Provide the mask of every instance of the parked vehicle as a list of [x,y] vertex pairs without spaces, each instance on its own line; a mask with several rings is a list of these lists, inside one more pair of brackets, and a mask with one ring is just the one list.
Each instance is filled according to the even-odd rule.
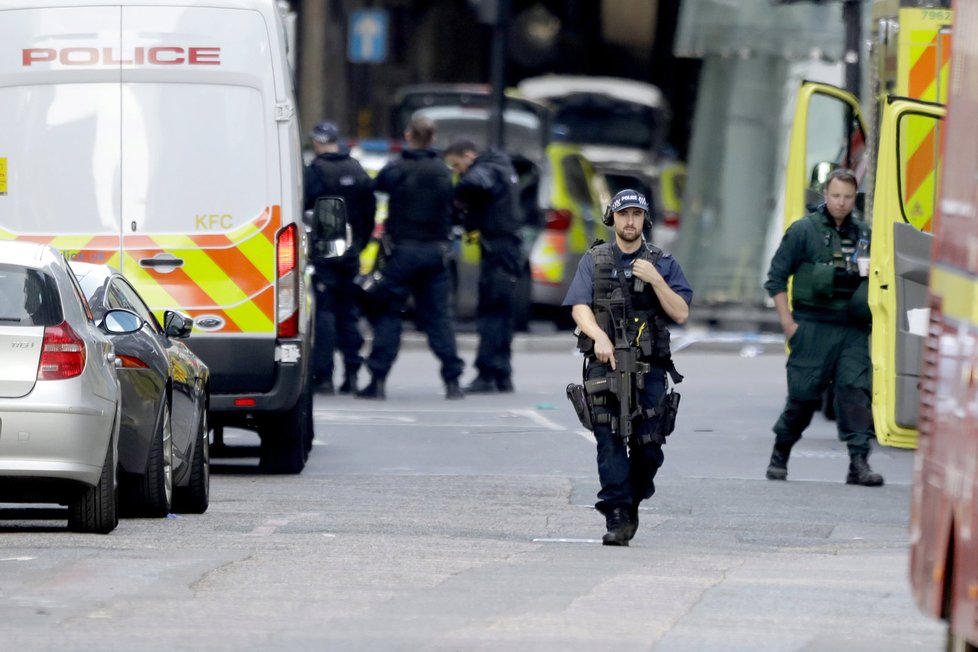
[[208,416],[209,369],[182,341],[189,337],[193,323],[190,317],[171,310],[164,311],[163,327],[127,279],[109,266],[72,262],[71,266],[97,321],[112,309],[127,309],[139,317],[139,329],[134,332],[109,335],[116,353],[116,365],[122,391],[122,418],[119,442],[120,500],[124,515],[166,516],[170,511],[202,513],[208,508],[210,469]]
[[[192,316],[197,333],[190,345],[211,370],[210,422],[218,445],[225,426],[256,430],[261,440],[259,469],[269,473],[299,473],[304,466],[312,437],[310,378],[312,298],[305,274],[301,150],[292,72],[287,57],[286,3],[275,0],[201,2],[182,0],[0,0],[0,40],[16,55],[0,59],[0,162],[6,165],[6,194],[0,198],[0,238],[51,242],[74,260],[111,265],[127,276],[153,310],[174,306]],[[59,192],[50,192],[54,178]],[[71,197],[68,211],[62,197]]]
[[652,203],[653,241],[663,247],[669,248],[678,234],[685,166],[673,157],[664,155],[671,116],[667,101],[656,86],[636,80],[611,77],[564,75],[545,75],[522,80],[516,88],[523,97],[547,104],[553,111],[551,139],[581,146],[582,153],[605,178],[611,196],[626,187],[646,193]]
[[0,440],[0,502],[67,504],[69,529],[82,532],[109,533],[118,523],[116,474],[118,442],[121,422],[121,390],[114,367],[115,355],[107,334],[133,333],[138,327],[138,317],[125,310],[107,310],[98,326],[63,255],[49,247],[32,243],[0,241]]

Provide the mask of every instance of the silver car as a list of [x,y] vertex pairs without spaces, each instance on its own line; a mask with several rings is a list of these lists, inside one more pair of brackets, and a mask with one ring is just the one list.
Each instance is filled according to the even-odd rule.
[[118,524],[116,474],[121,392],[114,365],[115,354],[105,332],[126,332],[139,322],[130,311],[111,311],[98,326],[63,255],[50,247],[24,242],[0,242],[0,502],[67,504],[69,529],[82,532],[109,533]]

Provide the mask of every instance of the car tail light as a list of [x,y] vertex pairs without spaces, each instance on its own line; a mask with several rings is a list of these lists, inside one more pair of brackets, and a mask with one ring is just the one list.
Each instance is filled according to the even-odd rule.
[[545,228],[550,230],[565,231],[569,230],[573,216],[570,210],[563,209],[550,209],[545,212]]
[[80,375],[84,369],[86,358],[85,344],[66,321],[58,325],[45,327],[41,357],[37,376],[37,380],[55,380],[72,378]]
[[671,228],[678,228],[680,225],[680,214],[673,211],[665,211],[663,215],[663,224]]
[[299,311],[298,237],[296,224],[288,224],[277,233],[276,256],[277,280],[277,309],[278,337],[295,337],[298,333]]

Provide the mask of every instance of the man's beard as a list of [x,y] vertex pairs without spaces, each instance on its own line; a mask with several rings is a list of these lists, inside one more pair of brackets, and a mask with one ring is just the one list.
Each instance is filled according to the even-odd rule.
[[639,240],[642,236],[642,231],[638,229],[634,229],[631,234],[626,235],[624,228],[617,231],[617,236],[624,241],[630,243]]

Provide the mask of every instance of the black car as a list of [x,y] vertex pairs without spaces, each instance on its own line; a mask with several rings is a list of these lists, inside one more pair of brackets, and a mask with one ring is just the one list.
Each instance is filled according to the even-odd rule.
[[109,310],[121,308],[130,310],[142,319],[142,326],[135,332],[109,336],[115,348],[117,373],[122,391],[122,419],[119,440],[119,473],[120,505],[123,515],[165,516],[172,511],[203,513],[209,504],[209,429],[207,415],[209,396],[209,369],[182,341],[191,335],[192,319],[174,311],[165,311],[163,327],[127,279],[110,266],[71,262],[71,267],[78,279],[97,321]]

